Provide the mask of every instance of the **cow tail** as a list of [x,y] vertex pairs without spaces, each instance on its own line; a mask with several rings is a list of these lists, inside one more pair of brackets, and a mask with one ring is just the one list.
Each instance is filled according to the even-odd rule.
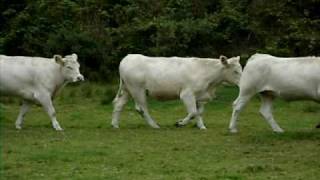
[[116,103],[118,100],[120,96],[121,98],[121,96],[123,92],[122,93],[123,89],[122,90],[123,86],[122,88],[123,84],[123,81],[120,77],[119,87],[118,91],[113,101],[113,103]]

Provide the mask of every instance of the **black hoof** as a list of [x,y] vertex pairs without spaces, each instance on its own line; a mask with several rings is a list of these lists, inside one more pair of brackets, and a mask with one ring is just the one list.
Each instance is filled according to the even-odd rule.
[[179,128],[184,126],[182,125],[178,122],[176,122],[175,125],[175,127]]
[[316,128],[320,128],[320,124],[319,123],[316,127]]

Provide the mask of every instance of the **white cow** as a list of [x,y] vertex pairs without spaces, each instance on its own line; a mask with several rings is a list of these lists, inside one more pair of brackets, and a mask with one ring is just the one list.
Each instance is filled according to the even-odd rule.
[[289,101],[298,100],[312,100],[316,102],[320,102],[320,58],[318,57],[281,58],[265,54],[254,54],[248,61],[244,69],[240,82],[240,90],[238,98],[233,102],[233,112],[229,127],[231,132],[237,132],[236,124],[239,114],[247,103],[255,94],[259,93],[261,97],[261,105],[260,112],[265,119],[270,125],[275,132],[284,132],[275,121],[272,114],[272,102],[276,96]]
[[79,71],[80,66],[77,60],[77,54],[72,54],[63,58],[59,55],[56,55],[52,58],[31,57],[15,56],[10,56],[0,55],[0,94],[18,96],[24,99],[21,107],[20,112],[16,121],[16,128],[20,129],[26,112],[28,111],[29,107],[32,102],[42,105],[45,111],[47,112],[51,119],[54,130],[62,130],[56,118],[55,110],[52,101],[58,91],[69,82],[74,82],[84,80],[84,78]]
[[119,90],[114,100],[114,107],[112,121],[111,125],[115,128],[119,128],[119,117],[123,107],[127,102],[130,94],[133,98],[135,102],[135,108],[152,128],[160,128],[157,124],[151,117],[147,109],[146,94],[159,100],[171,100],[180,98],[183,102],[187,109],[188,115],[182,120],[176,123],[177,126],[182,126],[187,124],[192,118],[197,118],[197,126],[201,129],[206,129],[203,123],[201,115],[203,111],[205,102],[212,98],[214,88],[218,85],[225,81],[234,84],[238,84],[242,72],[242,68],[239,62],[240,56],[228,59],[224,56],[221,56],[220,59],[198,58],[194,57],[190,58],[172,57],[168,58],[164,57],[149,57],[138,54],[128,54],[121,62],[119,67],[120,77],[120,85]]

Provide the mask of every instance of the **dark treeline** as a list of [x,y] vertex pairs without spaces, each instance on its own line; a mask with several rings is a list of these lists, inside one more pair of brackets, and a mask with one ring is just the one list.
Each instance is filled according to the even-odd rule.
[[229,56],[240,55],[245,58],[256,52],[268,53],[279,56],[299,56],[320,55],[320,0],[314,0],[0,0],[0,54],[38,56],[51,57],[55,54],[69,54],[73,52],[78,53],[82,66],[82,70],[86,76],[93,80],[109,79],[116,72],[120,60],[128,53],[139,53],[152,56],[183,56],[216,57],[222,54]]

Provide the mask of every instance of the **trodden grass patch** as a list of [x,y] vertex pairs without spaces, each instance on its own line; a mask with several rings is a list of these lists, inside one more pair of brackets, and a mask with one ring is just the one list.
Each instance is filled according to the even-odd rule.
[[259,99],[255,96],[240,116],[239,123],[239,133],[234,135],[229,133],[227,129],[232,110],[231,105],[238,92],[236,87],[223,87],[218,89],[217,99],[207,104],[203,117],[208,130],[202,131],[194,127],[195,121],[183,128],[175,128],[173,124],[187,114],[181,101],[160,102],[150,99],[149,107],[152,117],[160,124],[161,128],[157,130],[150,128],[134,109],[133,103],[129,102],[122,114],[120,124],[120,129],[112,129],[110,125],[112,108],[111,101],[117,90],[117,85],[109,86],[87,83],[66,87],[55,102],[58,121],[65,130],[61,132],[54,132],[48,117],[40,107],[34,106],[27,115],[21,131],[14,128],[14,123],[19,110],[18,100],[7,100],[2,103],[0,108],[1,126],[1,171],[0,175],[4,179],[111,179],[119,180],[136,179],[156,180],[171,179],[209,179],[251,180],[268,179],[320,179],[320,131],[313,127],[320,122],[320,105],[310,102],[299,102],[289,103],[277,100],[274,106],[274,115],[281,127],[286,131],[282,134],[275,134],[259,114]]

